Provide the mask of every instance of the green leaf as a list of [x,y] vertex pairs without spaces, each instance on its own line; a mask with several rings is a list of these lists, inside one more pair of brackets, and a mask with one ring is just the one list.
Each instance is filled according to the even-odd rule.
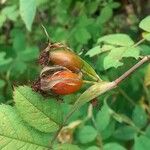
[[115,120],[111,119],[110,123],[108,125],[104,130],[100,132],[101,135],[103,140],[105,140],[111,137],[114,132],[115,128],[115,122],[116,124]]
[[134,150],[149,150],[150,146],[150,138],[145,136],[138,136],[140,137],[135,137],[134,148]]
[[150,138],[150,125],[148,125],[145,132],[146,134],[146,136]]
[[106,150],[126,150],[124,147],[117,143],[108,143],[104,145],[103,149]]
[[25,34],[19,29],[14,29],[13,31],[12,29],[11,35],[13,39],[13,47],[17,54],[18,56],[18,52],[19,53],[25,50],[26,43],[25,42]]
[[55,145],[54,148],[54,150],[81,150],[77,145],[69,144],[58,144],[60,145]]
[[0,105],[0,145],[0,149],[13,150],[21,149],[24,150],[28,149],[29,150],[37,149],[40,150],[48,150],[48,142],[50,138],[51,137],[47,134],[45,134],[34,129],[23,123],[22,119],[20,118],[15,109],[10,106],[6,105]]
[[2,14],[6,16],[7,18],[13,21],[16,21],[18,16],[19,16],[18,9],[17,11],[17,6],[15,5],[11,5],[13,6],[9,6],[5,7],[2,11]]
[[127,116],[123,114],[119,114],[115,112],[112,110],[112,117],[117,121],[121,123],[125,123],[133,127],[135,127],[135,125],[133,121]]
[[32,24],[35,16],[36,10],[36,0],[30,0],[28,1],[24,0],[20,0],[20,14],[28,30],[31,31]]
[[87,62],[82,59],[81,59],[83,63],[82,71],[84,71],[84,73],[89,74],[91,76],[92,76],[93,79],[97,81],[102,79],[100,79],[100,78],[95,71]]
[[133,113],[132,117],[135,124],[137,126],[140,128],[146,127],[144,126],[146,125],[148,120],[147,121],[148,117],[145,111],[141,106],[137,105],[133,111]]
[[36,0],[36,5],[39,6],[40,6],[48,2],[48,0]]
[[15,88],[14,94],[14,98],[16,106],[16,107],[24,121],[25,121],[30,125],[35,128],[43,132],[53,132],[57,130],[62,121],[62,115],[59,103],[55,100],[57,99],[47,99],[43,97],[37,93],[32,91],[32,89],[26,86],[22,86]]
[[150,46],[145,44],[142,44],[139,46],[141,50],[141,53],[139,54],[144,55],[150,55]]
[[91,126],[87,126],[89,125],[85,126],[80,129],[79,130],[78,135],[77,136],[80,142],[80,143],[85,144],[91,142],[95,140],[97,135],[97,131]]
[[95,13],[98,7],[98,1],[91,1],[89,4],[88,2],[86,6],[88,13],[89,14],[91,15]]
[[26,61],[24,62],[29,61],[30,61],[34,60],[38,58],[39,51],[38,47],[34,46],[29,46],[31,47],[28,47],[23,51],[20,52],[18,57],[23,61]]
[[92,147],[89,147],[85,150],[99,150],[99,147],[95,146],[90,146]]
[[6,20],[6,16],[2,14],[0,16],[0,26],[1,28]]
[[101,13],[98,19],[99,23],[102,24],[103,24],[110,20],[113,14],[112,8],[107,5],[105,6],[107,7],[102,8]]
[[77,32],[76,30],[74,37],[75,36],[76,41],[77,41],[82,44],[86,44],[91,37],[90,33],[84,28],[79,28],[81,27],[77,28]]
[[118,46],[116,45],[121,46],[125,46],[126,47],[131,46],[135,43],[134,42],[127,34],[117,33],[119,34],[110,34],[102,37],[98,39],[98,43],[103,43],[101,42],[108,44],[115,45]]
[[142,20],[139,25],[140,28],[148,32],[150,32],[150,16],[148,16]]
[[5,81],[0,79],[0,88],[1,88],[5,85]]
[[114,83],[112,82],[100,82],[98,83],[97,83],[93,85],[89,88],[82,94],[80,96],[77,100],[72,107],[72,108],[68,114],[69,115],[71,114],[82,106],[86,103],[102,94],[111,89],[114,87]]
[[5,58],[6,54],[5,52],[0,52],[0,66],[2,66],[10,63],[12,60],[11,58]]
[[12,61],[14,62],[11,64],[11,69],[15,75],[16,76],[21,74],[24,73],[27,68],[27,65],[24,63],[26,62],[24,62],[18,58]]
[[97,113],[96,117],[96,121],[97,127],[100,131],[102,131],[107,127],[110,122],[111,116],[111,114],[109,110],[110,110],[107,104],[108,103],[104,103],[104,104],[101,110]]
[[147,39],[145,40],[150,41],[150,33],[146,32],[145,34],[145,31],[142,35],[144,39]]
[[113,9],[117,9],[116,8],[120,7],[121,4],[118,2],[112,2],[108,5]]
[[92,57],[96,55],[100,54],[101,50],[100,51],[100,46],[96,46],[96,47],[91,48],[93,49],[87,50],[89,51],[85,54],[88,55],[90,56],[88,57]]
[[114,132],[113,136],[117,139],[122,140],[130,140],[134,139],[135,136],[137,132],[138,131],[134,130],[136,129],[131,126],[122,126],[124,127],[120,127]]
[[98,46],[94,47],[87,52],[86,55],[89,55],[89,57],[93,57],[94,56],[102,53],[105,52],[112,50],[114,48],[116,48],[114,46],[110,45],[103,45],[102,47]]
[[124,47],[120,47],[112,49],[108,55],[104,58],[104,68],[106,69],[110,69],[108,68],[114,67],[116,68],[123,65],[123,63],[121,61],[123,57],[132,57],[136,59],[138,58],[140,53],[140,49],[137,47],[128,47],[130,48]]
[[[85,28],[86,30],[86,27],[91,26],[94,22],[94,20],[89,17],[85,14],[84,15],[80,15],[78,18],[78,22],[77,27],[79,28],[83,28],[81,29]],[[82,4],[79,6],[82,7],[81,5],[84,5],[81,3],[79,4]],[[77,28],[77,30],[78,30],[78,29]],[[79,38],[80,38],[80,37],[79,36]]]

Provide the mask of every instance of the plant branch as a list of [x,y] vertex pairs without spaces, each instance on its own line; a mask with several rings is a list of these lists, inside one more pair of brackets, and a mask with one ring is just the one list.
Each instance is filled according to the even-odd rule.
[[142,38],[144,39],[142,39],[132,46],[135,47],[139,45],[145,41],[147,39]]
[[122,75],[114,81],[117,87],[118,83],[119,84],[125,79],[129,76],[135,71],[142,65],[147,62],[150,61],[150,56],[144,56],[146,57],[142,57],[144,58],[142,59],[136,64],[127,71]]

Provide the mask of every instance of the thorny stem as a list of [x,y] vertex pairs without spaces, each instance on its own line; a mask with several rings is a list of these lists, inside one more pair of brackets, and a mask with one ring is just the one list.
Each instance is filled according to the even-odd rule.
[[[113,89],[117,87],[118,85],[119,84],[125,79],[129,76],[134,72],[141,66],[145,63],[149,61],[150,61],[150,56],[144,56],[141,60],[127,71],[122,75],[115,80],[111,82],[113,83],[111,87],[109,88],[108,89],[106,92]],[[61,130],[71,116],[72,116],[73,112],[69,114],[65,117],[65,118],[62,124],[56,133],[51,141],[51,149],[52,147],[52,146],[58,135]],[[139,43],[141,43],[140,40]]]

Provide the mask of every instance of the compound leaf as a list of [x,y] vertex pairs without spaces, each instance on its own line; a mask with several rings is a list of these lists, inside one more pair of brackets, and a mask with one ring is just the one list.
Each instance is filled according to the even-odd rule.
[[108,44],[122,46],[128,47],[126,46],[131,46],[135,43],[134,42],[128,35],[120,33],[116,34],[110,34],[102,37],[98,39],[98,43],[103,43],[101,42]]
[[28,124],[37,129],[43,132],[53,132],[57,130],[62,121],[62,114],[59,103],[54,99],[47,99],[43,97],[37,93],[32,91],[32,89],[26,86],[22,86],[15,88],[14,94],[14,98],[16,106],[17,109],[21,116]]
[[15,109],[13,107],[6,105],[0,105],[0,145],[0,149],[7,150],[15,150],[19,149],[26,150],[26,149],[31,150],[48,150],[48,143],[50,136],[48,135],[33,129],[23,122],[23,121],[17,113]]

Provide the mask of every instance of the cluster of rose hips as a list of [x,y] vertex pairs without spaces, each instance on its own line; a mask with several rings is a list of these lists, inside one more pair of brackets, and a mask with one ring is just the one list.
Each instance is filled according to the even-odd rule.
[[58,95],[65,95],[73,93],[79,90],[81,87],[83,83],[81,69],[83,65],[83,63],[79,56],[78,56],[73,52],[66,46],[60,43],[56,43],[52,44],[49,44],[46,49],[43,50],[40,55],[39,59],[39,63],[42,67],[42,68],[39,79],[32,85],[33,89],[43,94],[44,93],[49,93],[51,92]]

